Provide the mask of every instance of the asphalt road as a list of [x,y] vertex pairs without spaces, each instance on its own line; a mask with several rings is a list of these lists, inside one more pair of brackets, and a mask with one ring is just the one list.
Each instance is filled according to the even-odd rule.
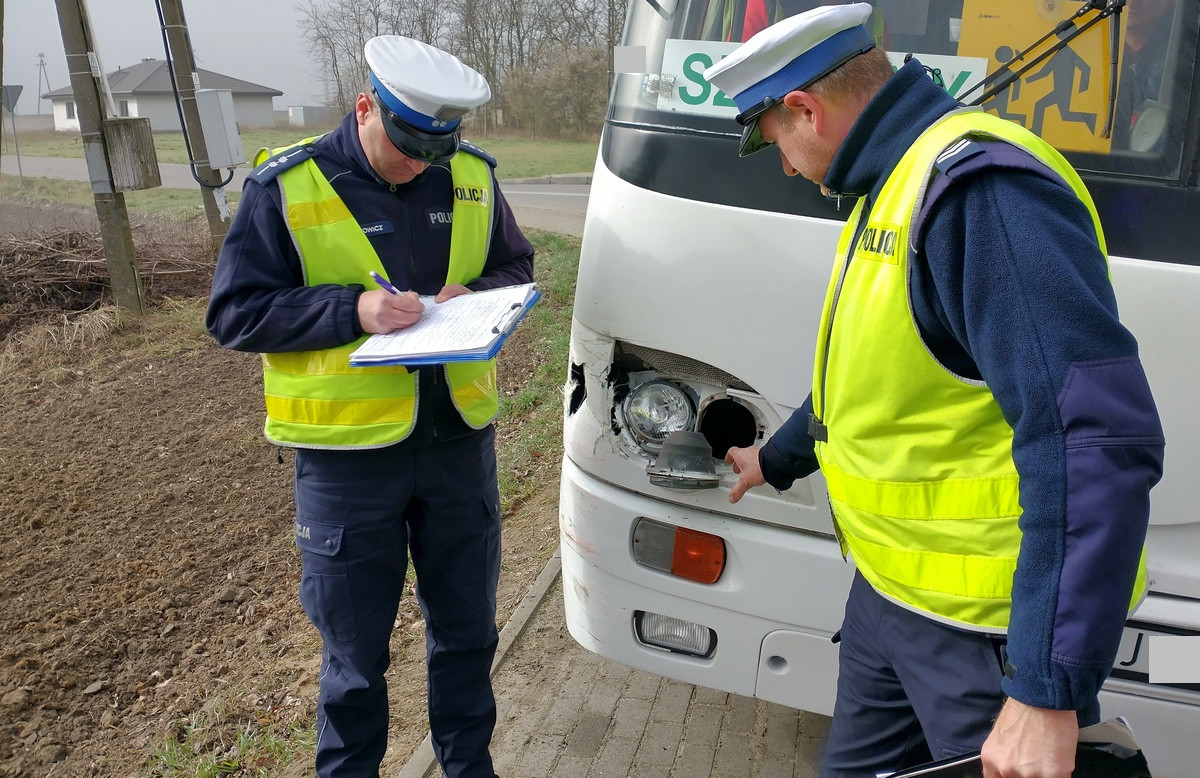
[[507,182],[501,180],[500,184],[503,192],[510,203],[516,206],[528,207],[582,214],[585,213],[591,185],[586,183],[574,184],[555,183],[551,181],[543,183],[529,183]]
[[[581,236],[590,187],[590,173],[581,173],[501,182],[501,187],[522,226]],[[89,181],[89,175],[85,160],[81,158],[59,158],[21,157],[6,155],[0,161],[0,171],[6,174],[80,181]],[[187,164],[160,164],[160,174],[164,188],[199,188]],[[226,186],[227,191],[239,191],[248,169],[244,167],[234,170],[233,177]]]

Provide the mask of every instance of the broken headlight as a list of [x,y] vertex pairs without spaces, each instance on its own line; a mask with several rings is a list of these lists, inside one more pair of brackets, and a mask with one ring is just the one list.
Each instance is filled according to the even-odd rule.
[[642,448],[651,452],[659,451],[664,440],[673,432],[692,429],[695,422],[695,409],[692,399],[683,388],[671,382],[663,380],[652,380],[634,387],[626,397],[621,407],[625,427]]

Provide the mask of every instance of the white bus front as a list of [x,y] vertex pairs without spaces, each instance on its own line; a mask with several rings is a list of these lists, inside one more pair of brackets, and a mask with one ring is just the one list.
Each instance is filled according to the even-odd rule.
[[[566,401],[560,517],[564,589],[569,630],[584,647],[619,662],[675,679],[826,714],[831,713],[837,672],[836,632],[853,567],[839,555],[819,473],[783,493],[759,487],[734,506],[726,498],[735,477],[723,460],[726,449],[767,440],[808,394],[818,318],[840,226],[853,203],[826,201],[810,182],[784,177],[774,152],[738,159],[733,103],[701,79],[701,72],[767,19],[804,11],[819,3],[773,0],[631,0],[622,59],[646,57],[642,72],[617,74],[592,185],[575,300]],[[1122,318],[1136,334],[1169,440],[1166,476],[1154,492],[1149,548],[1152,594],[1130,621],[1117,665],[1102,697],[1105,716],[1127,715],[1144,744],[1156,776],[1191,777],[1200,761],[1200,685],[1148,684],[1148,635],[1200,633],[1200,425],[1192,383],[1200,374],[1200,192],[1197,177],[1197,36],[1200,0],[1165,0],[1169,8],[1161,74],[1134,133],[1103,134],[1104,117],[1113,105],[1118,129],[1129,120],[1108,80],[1111,21],[1100,22],[1070,44],[1080,61],[1097,63],[1066,95],[1074,112],[1046,109],[1055,86],[1033,69],[986,107],[1032,123],[1083,172],[1105,224]],[[876,0],[871,29],[897,63],[909,52],[939,70],[950,93],[961,98],[1019,48],[1043,37],[1085,4],[969,0]],[[1128,31],[1143,0],[1130,0],[1118,38]],[[693,448],[660,450],[672,430],[699,433],[672,438]],[[1089,129],[1071,117],[1090,112],[1101,118]]]

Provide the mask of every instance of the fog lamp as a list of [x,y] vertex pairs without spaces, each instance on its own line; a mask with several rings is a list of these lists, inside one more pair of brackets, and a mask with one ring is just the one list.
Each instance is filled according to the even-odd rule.
[[701,432],[682,430],[673,433],[667,438],[654,462],[645,469],[651,484],[665,488],[686,489],[716,488],[720,480],[717,474],[710,444]]
[[708,657],[714,652],[716,644],[716,635],[715,631],[701,624],[651,612],[635,611],[634,618],[636,635],[642,643],[674,652],[701,657]]

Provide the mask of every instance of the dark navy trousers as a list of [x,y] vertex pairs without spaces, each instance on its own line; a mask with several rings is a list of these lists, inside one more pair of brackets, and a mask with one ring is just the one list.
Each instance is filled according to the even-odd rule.
[[[822,764],[821,778],[874,778],[879,772],[888,772],[981,749],[1005,700],[1001,690],[1003,638],[943,625],[885,599],[857,572],[851,587],[840,637],[838,686],[833,719]],[[1088,710],[1080,712],[1081,726],[1099,721],[1098,700]]]
[[323,778],[376,776],[387,745],[388,703],[384,674],[390,659],[390,640],[411,554],[417,581],[416,595],[426,622],[429,722],[435,754],[449,778],[494,776],[488,747],[497,717],[489,673],[498,640],[495,615],[500,556],[500,518],[493,429],[489,427],[461,438],[420,447],[401,446],[359,451],[297,450],[295,467],[296,537],[303,561],[299,600],[323,639],[317,729],[316,773]]

